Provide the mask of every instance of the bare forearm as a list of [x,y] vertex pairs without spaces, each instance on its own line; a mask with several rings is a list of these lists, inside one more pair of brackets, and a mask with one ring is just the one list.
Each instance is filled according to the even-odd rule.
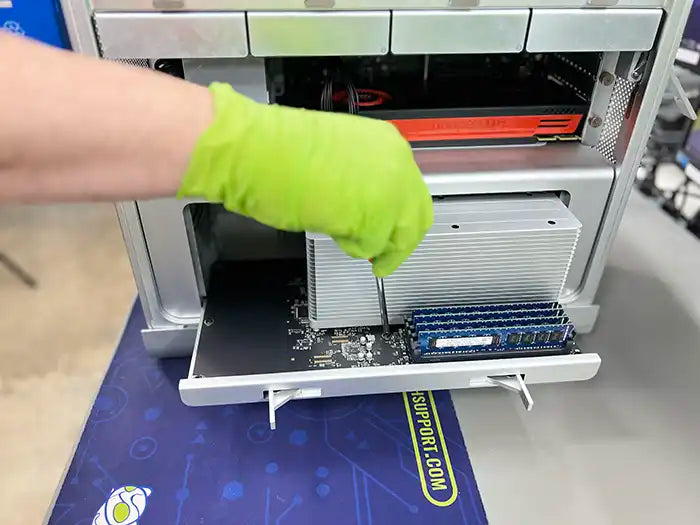
[[190,154],[197,139],[213,119],[210,93],[204,88],[157,73],[72,54],[4,34],[0,31],[0,175],[0,202],[17,201],[26,202],[99,199],[114,200],[174,195],[187,168]]

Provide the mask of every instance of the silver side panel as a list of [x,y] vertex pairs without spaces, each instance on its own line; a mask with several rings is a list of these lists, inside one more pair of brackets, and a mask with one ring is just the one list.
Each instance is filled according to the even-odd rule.
[[393,13],[391,41],[391,51],[395,54],[423,54],[498,53],[516,53],[523,50],[530,13],[529,9],[503,10],[433,11],[398,11]]
[[602,9],[594,10],[572,9],[533,9],[526,49],[531,52],[628,51],[649,51],[653,46],[662,14],[662,9]]
[[161,316],[179,325],[189,325],[198,323],[201,304],[187,232],[184,212],[183,208],[191,201],[171,199],[156,199],[137,202],[143,235],[150,263],[150,271],[155,284],[155,290]]
[[389,48],[390,11],[378,12],[350,12],[344,13],[318,12],[314,13],[282,12],[268,13],[248,12],[248,27],[251,53],[258,57],[283,56],[331,56],[354,55],[382,55],[387,53]]
[[96,13],[95,24],[103,56],[109,58],[198,58],[245,57],[248,53],[245,13]]
[[[401,323],[404,316],[414,309],[430,305],[475,304],[494,302],[549,301],[558,300],[565,282],[582,225],[557,197],[463,197],[454,201],[439,201],[435,203],[435,223],[421,245],[395,273],[383,280],[390,322]],[[313,328],[322,328],[380,324],[375,282],[368,262],[352,258],[343,253],[331,238],[317,234],[307,234],[307,268],[309,303],[309,319]]]

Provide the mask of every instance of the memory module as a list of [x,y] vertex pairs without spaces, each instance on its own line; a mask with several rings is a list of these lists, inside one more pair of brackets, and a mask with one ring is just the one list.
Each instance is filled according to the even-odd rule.
[[518,317],[541,318],[556,316],[566,316],[565,311],[561,308],[551,309],[528,310],[522,309],[511,309],[500,311],[480,311],[462,312],[456,311],[448,313],[432,314],[412,314],[411,321],[415,324],[420,323],[439,322],[455,322],[497,319],[510,319]]
[[517,357],[568,353],[574,327],[564,310],[558,303],[522,303],[518,304],[422,308],[413,312],[407,319],[406,326],[410,345],[416,361],[428,361]]
[[552,309],[561,307],[557,302],[531,302],[529,303],[486,304],[482,305],[450,306],[441,306],[420,308],[413,311],[411,315],[436,314],[458,312],[495,312],[509,310],[516,310],[520,309],[527,310]]
[[504,327],[516,327],[521,328],[545,326],[556,326],[565,325],[569,323],[568,317],[548,317],[546,318],[523,318],[503,319],[479,320],[471,322],[458,321],[419,323],[413,325],[413,330],[417,338],[433,337],[438,336],[444,332],[451,332],[498,329]]

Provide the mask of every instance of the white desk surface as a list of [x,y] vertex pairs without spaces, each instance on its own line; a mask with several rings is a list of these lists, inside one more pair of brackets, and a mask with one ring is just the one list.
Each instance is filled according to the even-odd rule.
[[602,525],[700,523],[700,241],[662,213],[654,203],[634,193],[610,256],[597,299],[602,308],[594,333],[580,338],[581,347],[600,353],[603,365],[595,379],[586,382],[532,386],[535,407],[526,414],[518,397],[499,388],[454,391],[453,398],[491,525],[570,524]]

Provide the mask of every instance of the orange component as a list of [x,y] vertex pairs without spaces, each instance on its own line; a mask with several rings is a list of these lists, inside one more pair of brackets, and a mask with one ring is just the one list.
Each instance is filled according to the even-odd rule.
[[472,140],[477,139],[534,137],[540,135],[572,134],[576,131],[582,118],[582,114],[564,114],[562,115],[543,115],[468,117],[422,118],[389,120],[401,133],[410,142],[428,141]]
[[[372,89],[361,88],[356,90],[358,94],[360,107],[371,107],[380,106],[391,100],[391,96],[387,93],[383,91]],[[347,91],[342,91],[334,93],[333,100],[336,103],[347,103],[348,99],[348,95]]]

